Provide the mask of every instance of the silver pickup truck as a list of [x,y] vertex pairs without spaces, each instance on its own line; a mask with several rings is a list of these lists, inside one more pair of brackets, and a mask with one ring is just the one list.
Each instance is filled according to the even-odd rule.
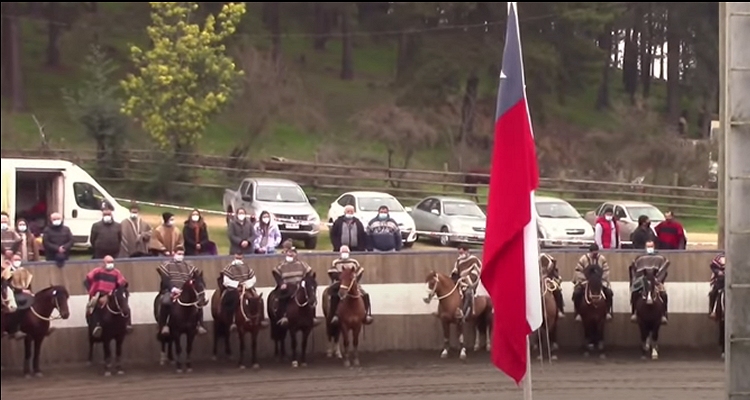
[[312,197],[308,198],[302,188],[295,182],[284,179],[262,178],[245,178],[237,190],[226,189],[223,199],[223,208],[228,217],[240,208],[244,208],[248,214],[259,218],[261,211],[268,211],[274,218],[280,229],[283,239],[302,240],[306,249],[315,249],[320,229],[320,217],[312,205],[316,203],[316,198]]

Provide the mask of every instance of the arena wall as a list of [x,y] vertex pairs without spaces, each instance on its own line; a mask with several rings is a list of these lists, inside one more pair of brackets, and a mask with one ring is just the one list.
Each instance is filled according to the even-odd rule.
[[[437,307],[436,301],[426,306],[422,300],[426,293],[425,278],[430,269],[450,273],[456,254],[450,250],[429,252],[405,252],[394,254],[364,254],[356,256],[365,268],[364,288],[371,294],[375,323],[366,328],[361,346],[362,351],[439,349],[443,341],[439,324],[431,314]],[[718,346],[718,326],[707,318],[707,300],[709,271],[708,266],[715,253],[698,251],[665,252],[671,262],[667,288],[670,298],[670,323],[662,329],[660,344],[665,347],[702,348]],[[84,316],[87,297],[82,283],[87,272],[94,266],[93,261],[73,261],[61,269],[49,264],[38,264],[29,266],[34,272],[33,289],[38,290],[51,284],[64,285],[70,292],[71,318],[53,321],[56,331],[47,338],[43,347],[42,358],[44,364],[86,361],[88,347]],[[130,284],[134,331],[126,341],[124,358],[129,361],[158,361],[160,350],[156,337],[153,304],[159,282],[155,269],[161,261],[156,259],[117,260],[117,265],[129,280]],[[629,321],[628,266],[636,254],[632,252],[607,253],[615,297],[615,319],[607,325],[606,344],[612,347],[638,347],[638,328]],[[571,301],[573,269],[581,253],[577,251],[552,251],[565,281],[563,287],[568,315],[560,324],[560,347],[574,348],[582,342],[581,326],[573,321]],[[256,256],[250,259],[258,276],[258,285],[265,298],[273,286],[271,270],[280,260],[280,256]],[[218,274],[230,259],[226,257],[194,258],[190,261],[203,270],[209,289],[216,289]],[[316,270],[321,293],[328,281],[326,271],[335,255],[328,253],[305,253],[300,256]],[[2,345],[3,366],[7,367],[20,366],[23,355],[23,343],[19,341],[4,339]],[[206,307],[205,315],[210,334],[196,339],[195,360],[210,358],[212,345],[210,309]],[[310,346],[312,352],[323,352],[326,348],[323,325],[314,331]],[[262,356],[269,356],[273,348],[266,330],[261,333],[259,348]],[[468,334],[468,346],[473,345],[473,334]],[[237,351],[235,338],[233,351]],[[318,315],[323,316],[319,305]]]

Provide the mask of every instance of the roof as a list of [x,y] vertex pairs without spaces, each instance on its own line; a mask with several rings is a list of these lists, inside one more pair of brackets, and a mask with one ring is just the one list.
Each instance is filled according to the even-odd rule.
[[351,191],[343,194],[341,195],[351,195],[357,197],[394,197],[394,196],[390,194],[385,192],[365,191]]
[[535,196],[535,202],[563,202],[567,203],[567,201],[563,199],[553,197],[545,196]]
[[65,169],[76,165],[71,162],[66,160],[54,159],[11,158],[2,158],[2,168],[9,168],[11,167],[16,168],[36,170],[53,169]]
[[247,178],[247,180],[251,180],[261,185],[266,185],[289,186],[294,186],[296,187],[301,185],[293,181],[287,179],[271,178]]
[[458,202],[471,203],[476,204],[475,202],[469,199],[459,197],[443,196],[437,195],[439,196],[430,196],[423,199],[422,200],[429,198],[436,199],[442,202]]
[[608,201],[604,203],[609,203],[614,205],[618,205],[626,207],[634,206],[649,207],[656,207],[652,205],[652,204],[644,202],[636,201],[624,200],[620,200],[622,201]]

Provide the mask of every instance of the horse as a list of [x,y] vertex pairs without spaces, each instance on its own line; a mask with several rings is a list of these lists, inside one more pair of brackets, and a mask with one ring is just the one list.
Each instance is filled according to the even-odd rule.
[[542,326],[536,332],[537,340],[532,341],[534,348],[539,347],[539,359],[543,359],[545,341],[550,360],[557,360],[557,355],[555,354],[558,349],[557,338],[557,325],[559,316],[559,312],[555,298],[554,293],[561,289],[556,280],[559,274],[555,259],[545,254],[540,255],[541,285],[543,312],[544,317]]
[[[271,336],[275,343],[275,355],[284,357],[284,343],[287,332],[289,333],[292,353],[292,367],[306,366],[306,355],[309,336],[315,325],[315,316],[317,301],[317,285],[316,276],[314,272],[305,277],[297,284],[290,287],[292,294],[288,302],[286,313],[288,324],[284,327],[279,326],[278,322],[281,318],[277,309],[278,298],[275,289],[269,296],[269,304],[268,309],[272,327]],[[301,333],[301,354],[298,358],[297,352],[298,340],[297,333]]]
[[[353,267],[344,267],[340,275],[340,283],[339,290],[337,294],[341,300],[336,311],[339,321],[339,336],[344,348],[343,360],[345,368],[351,365],[360,366],[358,350],[360,333],[363,327],[366,316],[365,304],[360,291],[359,284],[357,280],[356,271]],[[350,338],[351,334],[352,351],[349,350]]]
[[338,294],[330,294],[330,287],[327,287],[323,293],[322,300],[322,307],[324,315],[326,332],[326,337],[329,345],[325,355],[330,359],[335,354],[337,358],[342,359],[343,357],[339,343],[341,323],[332,323],[333,314],[329,315],[330,311],[330,296]]
[[257,342],[260,329],[265,326],[265,322],[263,312],[263,293],[258,294],[254,289],[246,289],[243,287],[240,292],[239,301],[240,303],[235,312],[235,319],[239,343],[239,368],[243,369],[246,367],[244,363],[245,341],[245,334],[250,332],[251,338],[251,356],[252,368],[257,369],[260,367],[257,361]]
[[[213,321],[213,353],[212,360],[217,361],[218,345],[219,341],[223,339],[224,345],[224,352],[227,359],[231,358],[230,333],[230,328],[233,322],[231,318],[227,320],[227,316],[222,311],[222,305],[221,304],[227,292],[220,290],[215,290],[211,298],[211,313]],[[222,287],[221,282],[222,280],[221,275],[218,279],[219,284],[218,287]],[[241,300],[237,300],[238,304]]]
[[641,278],[643,283],[643,288],[640,294],[635,300],[636,316],[640,331],[642,359],[646,359],[650,355],[651,360],[657,360],[659,356],[658,351],[658,346],[659,332],[661,325],[661,321],[665,306],[658,289],[655,269],[649,268],[644,270],[644,274]]
[[602,360],[606,358],[604,351],[604,335],[607,311],[608,311],[607,303],[603,289],[603,268],[597,264],[590,264],[584,271],[584,275],[586,279],[584,291],[584,297],[579,310],[584,333],[586,349],[584,355],[587,356],[596,350],[599,351],[599,356]]
[[[20,323],[20,331],[26,334],[24,338],[24,373],[25,377],[31,377],[32,370],[36,377],[43,377],[39,364],[42,344],[45,338],[50,332],[50,322],[57,319],[68,319],[70,315],[68,304],[69,293],[64,286],[51,286],[35,293],[28,303],[28,307],[18,309],[15,313],[5,315],[8,319],[7,323]],[[59,316],[51,317],[54,310],[58,310]],[[32,344],[33,346],[33,360],[32,357]]]
[[[121,364],[122,349],[124,340],[127,334],[127,328],[128,318],[130,314],[129,299],[129,292],[126,285],[116,288],[111,294],[107,296],[107,301],[101,309],[93,311],[101,313],[100,317],[101,335],[97,338],[93,337],[92,333],[93,329],[90,329],[88,337],[89,341],[89,352],[88,361],[90,365],[93,361],[94,343],[101,343],[104,355],[104,376],[111,376],[112,362],[112,354],[110,344],[114,339],[115,345],[115,356],[114,367],[118,375],[124,374]],[[88,321],[91,316],[87,316]]]
[[[168,320],[169,335],[165,336],[159,332],[157,338],[161,343],[161,351],[160,364],[164,365],[167,360],[173,361],[172,350],[174,345],[176,372],[183,373],[183,363],[186,372],[192,372],[191,354],[195,337],[197,333],[197,326],[201,309],[205,301],[205,283],[201,272],[197,269],[186,282],[182,285],[179,296],[172,303]],[[181,339],[182,335],[186,335],[186,353],[184,363],[181,359],[183,349]],[[155,308],[157,320],[161,299],[161,294],[157,294],[155,301]]]
[[5,314],[10,314],[16,312],[18,307],[13,290],[5,276],[4,275],[0,281],[0,295],[1,299],[0,306],[0,331],[4,337],[6,334],[5,324],[6,320]]
[[719,326],[719,343],[722,360],[725,356],[725,309],[726,311],[725,302],[725,277],[723,275],[716,277],[715,285],[717,292],[717,296],[716,303],[713,310],[716,316],[716,321]]
[[[425,281],[427,285],[428,297],[424,299],[427,304],[436,296],[439,302],[438,309],[435,315],[441,322],[444,339],[443,348],[440,357],[447,358],[450,346],[450,326],[455,323],[459,341],[459,358],[464,361],[467,357],[464,342],[464,322],[456,316],[463,302],[462,296],[458,282],[454,283],[450,277],[431,270],[427,275]],[[485,296],[480,296],[473,299],[474,303],[472,315],[467,316],[467,321],[477,321],[477,329],[482,328],[491,331],[491,322],[486,323],[488,319],[491,321],[492,307],[489,298]],[[490,351],[490,343],[485,335],[486,349]],[[475,349],[478,350],[479,336],[475,341]]]

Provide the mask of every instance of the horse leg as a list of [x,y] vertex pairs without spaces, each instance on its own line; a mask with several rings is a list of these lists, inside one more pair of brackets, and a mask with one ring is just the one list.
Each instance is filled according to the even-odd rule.
[[652,340],[651,345],[651,353],[650,355],[652,360],[658,360],[659,356],[659,351],[658,353],[659,348],[658,344],[660,327],[661,327],[660,321],[657,325],[656,323],[652,331],[651,336]]
[[358,351],[359,340],[360,332],[362,328],[362,325],[359,325],[354,328],[352,332],[353,354],[354,358],[353,360],[353,364],[355,367],[359,367],[360,363]]
[[89,334],[89,348],[88,359],[87,363],[90,367],[93,363],[93,357],[94,347],[94,343],[91,336]]
[[587,320],[584,320],[583,323],[584,334],[585,340],[585,344],[584,357],[589,357],[590,353],[595,349],[594,343],[594,338],[593,340],[594,335],[591,322]]
[[191,357],[195,336],[197,332],[193,330],[189,330],[187,334],[186,341],[187,341],[186,346],[185,362],[186,368],[186,372],[190,373],[193,371]]
[[258,335],[259,333],[258,328],[254,328],[251,332],[251,349],[252,355],[251,353],[252,361],[252,367],[253,369],[257,369],[260,367],[257,360],[257,344]]
[[40,359],[41,347],[44,340],[45,336],[41,336],[34,339],[34,349],[33,360],[33,370],[36,377],[42,377],[43,374],[40,368]]
[[238,365],[239,369],[245,369],[246,367],[244,364],[245,341],[244,338],[244,328],[243,330],[241,326],[238,326],[237,333],[239,344],[239,356]]
[[557,355],[557,351],[559,347],[557,341],[557,327],[556,322],[552,327],[549,332],[550,350],[550,360],[555,362],[558,358]]
[[640,321],[639,324],[640,332],[642,359],[645,360],[650,351],[650,331],[645,321]]
[[226,359],[230,359],[231,357],[231,352],[230,335],[230,331],[228,327],[224,332],[224,350]]
[[460,352],[460,356],[458,357],[462,360],[465,360],[467,356],[466,350],[464,342],[464,324],[462,321],[458,321],[456,325],[457,332],[458,336]]
[[440,356],[442,358],[447,358],[449,350],[450,344],[450,323],[447,321],[442,321],[442,325],[444,338],[443,345],[443,349]]
[[299,364],[297,357],[297,332],[294,330],[289,330],[290,342],[291,342],[292,368],[296,368],[300,365]]
[[306,368],[307,364],[306,362],[307,348],[309,336],[312,330],[312,327],[309,327],[302,330],[302,337],[301,360],[301,366]]
[[183,373],[182,352],[181,334],[175,331],[177,330],[176,327],[171,330],[172,339],[171,342],[174,347],[175,355],[175,364],[177,373]]
[[220,338],[220,334],[219,327],[220,323],[218,320],[214,320],[213,327],[213,341],[212,356],[212,360],[215,361],[219,358],[217,358],[218,348],[218,343]]
[[31,336],[27,334],[27,335],[24,339],[24,364],[23,371],[24,369],[24,374],[27,378],[31,377],[32,347],[32,340]]
[[350,352],[349,345],[350,347],[349,338],[349,333],[350,329],[349,326],[342,323],[340,331],[340,336],[343,347],[343,361],[344,367],[350,367]]
[[606,355],[604,351],[604,337],[605,325],[606,317],[598,323],[597,338],[597,350],[599,351],[599,355],[600,359],[606,359]]
[[111,351],[111,342],[107,337],[106,339],[102,338],[102,344],[104,356],[104,376],[111,377],[112,356]]
[[719,343],[721,354],[722,359],[726,358],[725,357],[725,323],[723,315],[723,309],[722,312],[721,318],[719,321]]
[[125,338],[124,334],[121,334],[116,337],[115,342],[115,367],[117,375],[123,375],[124,373],[121,362],[122,356],[122,351],[124,339]]

